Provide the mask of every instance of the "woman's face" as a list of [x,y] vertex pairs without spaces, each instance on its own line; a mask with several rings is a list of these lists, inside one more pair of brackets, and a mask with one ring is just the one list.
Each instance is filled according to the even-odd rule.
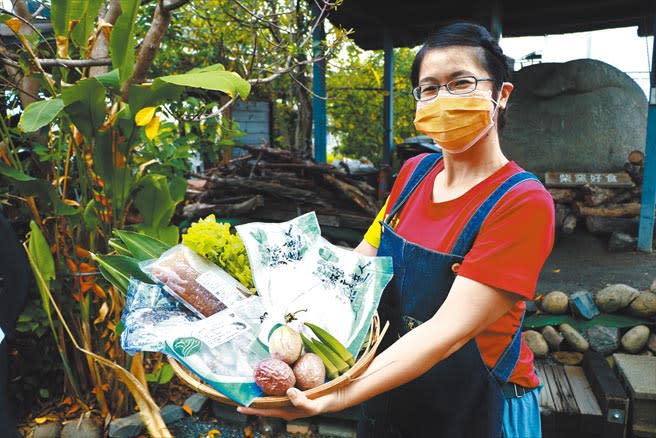
[[[419,85],[430,84],[439,84],[443,85],[452,80],[465,76],[473,76],[477,78],[489,78],[490,74],[483,68],[479,60],[479,52],[482,48],[463,46],[449,46],[451,47],[435,48],[426,52],[421,63],[419,71]],[[484,92],[494,92],[494,81],[479,81],[475,93]],[[507,83],[503,86],[510,85],[510,90],[502,90],[499,100],[500,107],[504,108],[512,86]],[[432,101],[420,101],[416,103],[418,109],[431,103]],[[441,87],[439,91],[440,96],[448,93],[445,87]]]

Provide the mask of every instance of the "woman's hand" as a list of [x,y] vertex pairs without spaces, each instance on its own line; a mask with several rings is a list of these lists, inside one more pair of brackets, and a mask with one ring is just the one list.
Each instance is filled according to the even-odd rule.
[[295,388],[291,388],[286,392],[293,406],[279,408],[265,409],[252,408],[240,406],[236,410],[242,414],[272,417],[278,417],[288,421],[300,418],[313,416],[333,410],[332,406],[336,397],[335,392],[313,400],[309,399],[303,392]]

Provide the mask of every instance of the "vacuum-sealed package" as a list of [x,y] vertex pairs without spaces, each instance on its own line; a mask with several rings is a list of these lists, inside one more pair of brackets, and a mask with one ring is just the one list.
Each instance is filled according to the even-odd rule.
[[249,290],[217,265],[207,260],[192,250],[179,243],[165,252],[157,259],[140,262],[141,269],[158,282],[164,285],[165,290],[180,301],[188,308],[201,317],[208,317],[252,295]]
[[255,384],[254,369],[257,363],[269,355],[268,350],[257,340],[257,334],[266,318],[266,312],[259,296],[251,296],[228,308],[209,317],[186,325],[177,332],[169,334],[166,340],[166,352],[213,387],[237,403],[248,406],[254,399],[263,395],[262,390]]
[[365,339],[382,293],[393,274],[391,257],[369,257],[332,244],[321,236],[320,229],[315,213],[311,212],[283,223],[252,223],[235,226],[244,243],[248,254],[255,285],[269,315],[259,333],[259,340],[268,346],[268,334],[276,324],[286,323],[287,315],[293,314],[295,319],[288,324],[310,338],[314,335],[303,323],[310,322],[323,328],[343,343],[355,357],[358,353]]
[[133,278],[130,281],[127,293],[125,305],[122,312],[121,319],[124,329],[120,336],[120,345],[128,354],[134,354],[141,351],[158,352],[163,352],[165,339],[171,333],[177,332],[180,327],[192,321],[197,321],[198,317],[179,305],[178,301],[174,299],[167,293],[163,291],[161,286],[144,283]]

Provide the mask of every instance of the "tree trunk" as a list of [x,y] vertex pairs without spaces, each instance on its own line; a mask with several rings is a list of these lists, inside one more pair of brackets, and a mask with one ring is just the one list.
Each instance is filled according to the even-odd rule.
[[[110,0],[109,4],[106,11],[101,19],[102,23],[99,25],[107,27],[102,27],[97,32],[95,42],[91,50],[89,58],[92,59],[99,59],[109,57],[109,44],[108,33],[103,29],[109,29],[109,25],[113,25],[121,12],[119,0]],[[89,69],[89,77],[97,76],[107,72],[109,68],[106,66],[96,66]]]

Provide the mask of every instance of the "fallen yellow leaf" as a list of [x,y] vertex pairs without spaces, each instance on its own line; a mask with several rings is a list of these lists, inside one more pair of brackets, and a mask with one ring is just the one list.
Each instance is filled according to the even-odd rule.
[[551,272],[558,273],[562,270],[559,268],[557,269],[555,269]]
[[191,407],[185,404],[185,405],[182,406],[183,411],[184,411],[189,415],[191,416],[193,413]]
[[207,432],[206,438],[219,438],[221,435],[221,431],[216,429],[212,429]]
[[39,425],[42,424],[47,423],[45,422],[57,420],[57,417],[53,416],[45,416],[43,417],[39,417],[34,419],[34,422]]
[[149,124],[153,118],[157,107],[145,107],[138,111],[135,117],[135,122],[137,126],[145,126]]

